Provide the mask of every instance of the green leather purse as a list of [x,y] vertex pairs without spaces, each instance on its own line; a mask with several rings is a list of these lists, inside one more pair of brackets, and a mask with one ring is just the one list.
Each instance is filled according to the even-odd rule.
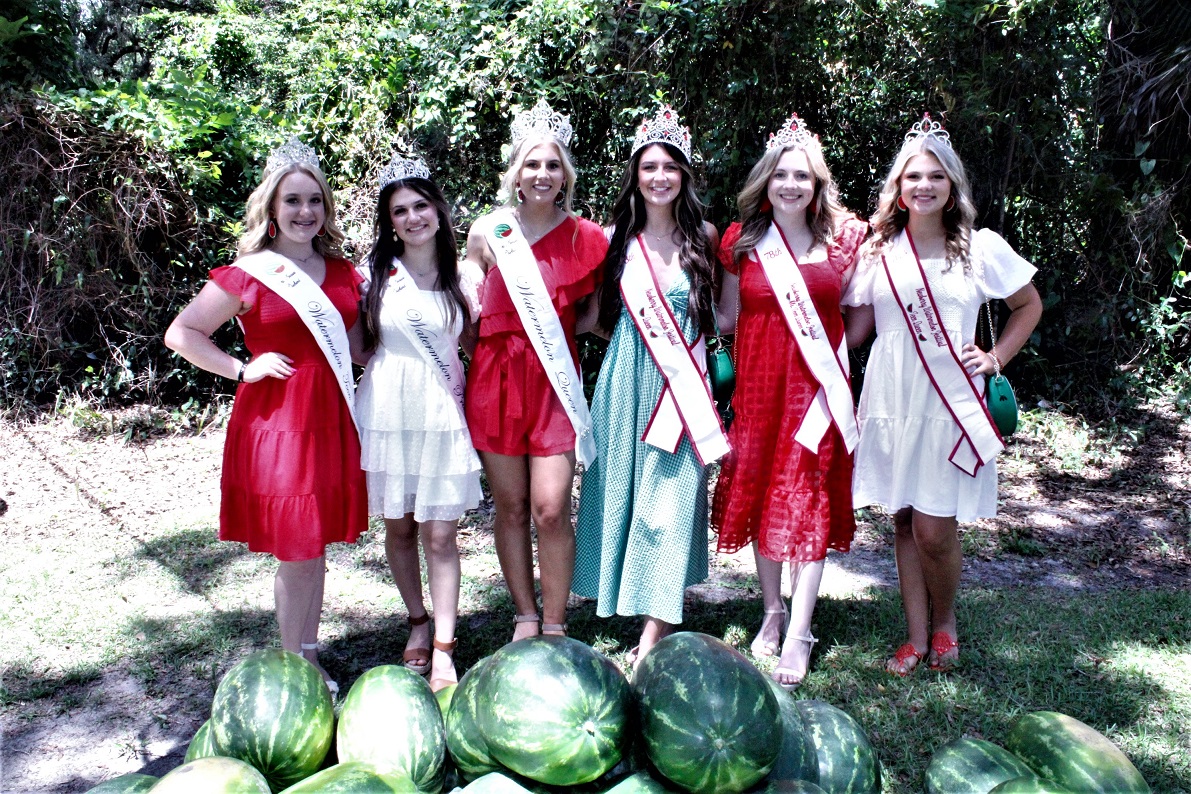
[[991,313],[991,300],[986,305],[986,315],[991,343],[991,352],[994,362],[994,374],[988,377],[986,383],[986,406],[1002,438],[1007,438],[1014,433],[1018,425],[1019,407],[1012,387],[1007,379],[1001,372],[999,359],[995,347],[996,339]]
[[720,333],[717,320],[713,320],[716,334],[706,340],[708,373],[713,398],[725,429],[729,427],[734,417],[734,412],[730,403],[736,384],[736,375],[731,352]]

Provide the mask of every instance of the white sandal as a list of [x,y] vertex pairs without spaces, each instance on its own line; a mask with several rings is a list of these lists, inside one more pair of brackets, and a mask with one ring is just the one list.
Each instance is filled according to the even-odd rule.
[[[780,643],[772,640],[761,641],[759,632],[757,637],[753,641],[750,647],[753,656],[758,658],[775,656],[780,649]],[[781,628],[779,632],[779,640],[786,633],[789,623],[789,614],[783,603],[781,610],[764,610],[764,615],[771,615],[782,614],[783,618]]]
[[809,634],[804,636],[797,635],[792,638],[798,641],[805,642],[809,644],[807,661],[808,665],[807,672],[802,673],[800,678],[796,681],[788,683],[777,680],[781,674],[799,675],[799,672],[791,668],[787,668],[779,666],[774,671],[771,677],[784,690],[792,692],[798,688],[804,680],[809,671],[809,667],[810,655],[813,651],[813,646],[819,641],[812,635]]
[[[321,666],[316,666],[321,672],[325,684],[333,699],[337,697],[339,693],[339,687],[337,682],[325,676],[325,671],[321,671]],[[317,651],[319,647],[318,643],[301,643],[300,647],[301,649],[303,658],[305,658],[305,651],[312,650]]]

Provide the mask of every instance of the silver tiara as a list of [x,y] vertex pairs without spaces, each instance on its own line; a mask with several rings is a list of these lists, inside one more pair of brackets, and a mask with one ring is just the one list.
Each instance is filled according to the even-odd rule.
[[692,158],[692,148],[690,130],[679,123],[679,115],[667,104],[660,106],[654,118],[643,121],[636,132],[630,157],[643,147],[656,143],[667,143],[679,149],[689,163]]
[[573,133],[573,128],[569,121],[569,116],[554,112],[545,99],[539,99],[531,110],[516,113],[510,127],[512,144],[514,150],[526,139],[532,137],[545,137],[552,138],[563,146],[568,146]]
[[415,156],[407,159],[398,153],[394,153],[393,157],[380,173],[378,182],[381,189],[394,182],[410,178],[417,178],[430,179],[431,174],[430,170],[422,158]]
[[269,173],[296,163],[300,163],[311,166],[316,169],[320,168],[317,154],[313,148],[302,143],[298,136],[293,136],[286,142],[272,151],[266,161],[265,172]]
[[904,137],[904,141],[908,142],[925,137],[932,137],[938,139],[949,148],[951,147],[950,136],[940,123],[933,121],[928,113],[924,113],[922,120],[911,127]]
[[816,137],[807,129],[804,122],[796,113],[792,113],[776,133],[771,133],[766,143],[766,151],[778,148],[784,149],[789,147],[804,148]]

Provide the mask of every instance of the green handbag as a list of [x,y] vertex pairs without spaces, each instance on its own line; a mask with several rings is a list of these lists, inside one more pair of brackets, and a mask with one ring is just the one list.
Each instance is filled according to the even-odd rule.
[[730,402],[735,388],[736,378],[734,365],[730,351],[719,331],[718,320],[714,320],[715,335],[706,340],[707,366],[713,399],[725,429],[730,426],[734,418],[734,411]]
[[995,333],[991,315],[991,300],[986,306],[986,315],[991,343],[991,352],[994,362],[994,374],[986,378],[986,406],[1002,438],[1007,438],[1015,432],[1018,424],[1019,407],[1013,390],[1007,378],[1001,373],[1000,364],[995,348]]

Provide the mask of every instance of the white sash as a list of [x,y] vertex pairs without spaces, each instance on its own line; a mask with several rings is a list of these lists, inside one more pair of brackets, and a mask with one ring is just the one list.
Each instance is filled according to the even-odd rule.
[[979,391],[962,364],[942,322],[927,279],[909,233],[906,229],[891,246],[907,265],[912,261],[914,265],[898,267],[896,277],[886,258],[882,257],[884,271],[903,315],[921,361],[933,386],[952,416],[960,432],[960,436],[949,457],[949,461],[973,478],[981,466],[991,461],[1004,445]]
[[666,382],[642,438],[644,442],[672,453],[676,451],[685,430],[699,460],[704,466],[718,459],[730,450],[705,377],[706,347],[701,334],[692,348],[688,347],[678,322],[667,303],[651,269],[638,236],[626,245],[624,267],[620,282],[621,295],[639,334]]
[[755,250],[763,272],[776,297],[787,325],[809,369],[820,386],[795,435],[795,440],[816,455],[821,441],[833,421],[840,432],[847,451],[851,453],[858,442],[859,436],[848,377],[848,364],[846,340],[842,339],[836,350],[830,345],[825,327],[815,307],[804,279],[779,227],[773,222]]
[[392,301],[396,325],[412,344],[428,367],[437,373],[457,406],[461,420],[466,428],[464,408],[465,383],[463,366],[458,354],[458,339],[449,333],[439,334],[432,329],[423,315],[420,297],[424,296],[399,258],[394,257],[393,264],[395,271],[389,278],[384,299],[386,303]]
[[356,423],[355,404],[355,387],[351,364],[347,332],[342,317],[319,286],[291,260],[275,252],[266,250],[237,259],[233,264],[263,283],[293,308],[310,331],[331,367],[354,424]]
[[563,328],[551,301],[535,257],[516,219],[511,210],[500,210],[492,214],[493,224],[487,234],[487,238],[523,327],[576,433],[576,455],[578,462],[587,467],[596,459],[597,453],[592,433],[590,413]]

